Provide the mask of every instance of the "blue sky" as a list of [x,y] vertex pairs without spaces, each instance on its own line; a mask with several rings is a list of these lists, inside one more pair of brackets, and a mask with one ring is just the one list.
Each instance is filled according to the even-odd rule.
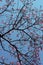
[[[33,2],[33,8],[41,9],[40,8],[41,5],[43,10],[43,0],[37,0]],[[18,0],[15,0],[16,3],[17,1],[17,7],[15,4],[15,7],[21,8],[23,4],[20,2],[20,4]],[[40,56],[40,57],[42,65],[43,65],[43,51],[40,50],[40,54],[39,52]],[[0,2],[0,7],[1,7],[5,4],[5,0],[3,0],[3,3]],[[3,16],[3,18],[0,16],[0,22],[3,20],[1,19],[5,20],[4,19],[6,20],[6,17]],[[1,52],[0,55],[6,54],[5,55],[6,57],[7,55],[7,54]],[[24,47],[27,48],[27,47],[28,46]],[[10,14],[9,13],[9,15],[10,15]],[[0,24],[1,24],[2,23],[0,23]],[[40,32],[39,33],[40,35]],[[15,35],[15,37],[16,37],[16,36]],[[26,48],[26,50],[27,50],[27,49]],[[24,52],[25,52],[25,51],[24,50]],[[11,58],[10,59],[11,61]],[[12,60],[13,60],[13,59],[12,58]]]

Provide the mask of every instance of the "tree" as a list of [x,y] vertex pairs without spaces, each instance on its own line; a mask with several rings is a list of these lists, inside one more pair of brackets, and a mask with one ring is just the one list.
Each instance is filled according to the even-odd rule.
[[[40,6],[40,9],[34,8],[33,7],[33,2],[36,0],[5,0],[4,4],[2,5],[1,5],[0,10],[0,22],[1,20],[0,25],[0,64],[3,65],[36,65],[34,64],[38,65],[42,65],[40,63],[40,59],[39,54],[40,48],[42,51],[43,47],[43,32],[42,34],[43,30],[43,15],[42,11],[43,11]],[[1,3],[4,1],[0,0],[1,4],[3,4]],[[12,58],[13,56],[13,60],[10,60],[10,58]],[[3,53],[1,56],[1,51]],[[9,55],[6,55],[7,54]]]

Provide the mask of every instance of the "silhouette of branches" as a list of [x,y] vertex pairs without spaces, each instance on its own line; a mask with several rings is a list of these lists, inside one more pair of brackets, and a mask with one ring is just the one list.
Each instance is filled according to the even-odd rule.
[[[28,1],[22,0],[20,0],[20,3],[22,3],[22,5],[20,8],[18,4],[18,8],[14,5],[17,5],[14,0],[11,0],[9,3],[9,0],[8,1],[7,5],[4,6],[6,6],[4,10],[2,9],[1,13],[0,11],[0,16],[2,16],[2,19],[3,21],[1,23],[0,24],[0,45],[3,50],[3,54],[5,51],[7,55],[7,53],[10,54],[11,58],[13,56],[16,61],[17,62],[14,61],[6,63],[8,62],[4,61],[7,59],[2,56],[1,59],[3,61],[0,61],[0,64],[7,65],[36,65],[34,64],[39,65],[40,65],[39,50],[40,48],[42,51],[43,47],[43,37],[42,39],[43,33],[42,34],[43,30],[43,16],[39,14],[41,14],[41,12],[36,9],[32,8],[32,7],[34,0],[33,1],[31,0],[32,1],[26,0]],[[6,17],[6,21],[4,18],[4,21],[3,19],[3,16]],[[15,59],[16,58],[18,59]]]

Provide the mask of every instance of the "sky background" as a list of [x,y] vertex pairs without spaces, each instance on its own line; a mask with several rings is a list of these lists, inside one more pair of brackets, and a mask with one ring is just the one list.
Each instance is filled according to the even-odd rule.
[[[40,9],[40,6],[42,6],[42,9],[43,9],[43,0],[37,0],[33,2],[33,8],[37,8],[37,9]],[[41,59],[41,65],[43,65],[43,51],[40,50],[40,53],[39,54],[40,54],[40,59]],[[18,2],[18,0],[15,0],[15,2],[17,2],[17,6],[15,5],[15,7],[19,7],[19,8],[22,7],[22,3]],[[6,54],[6,52],[5,53],[1,52],[1,50],[0,51],[1,53],[0,53],[0,55],[5,55],[5,56],[8,56],[8,53]],[[5,0],[3,0],[3,2],[2,3],[0,2],[0,8],[2,6],[5,4]],[[2,19],[5,19],[6,20],[6,17],[3,16],[3,18],[0,16],[0,22],[2,22]],[[11,59],[13,60],[14,59],[9,56],[9,59],[10,59],[9,61],[11,61]],[[0,26],[3,25],[0,23]],[[10,14],[9,14],[10,15]],[[16,37],[16,36],[15,36]],[[5,43],[6,43],[6,42]],[[25,47],[26,48],[26,47]],[[26,50],[27,50],[27,49]],[[24,51],[25,52],[25,51]]]
[[[36,0],[33,5],[33,7],[37,7],[35,8],[40,9],[40,6],[42,6],[42,11],[43,9],[43,0]],[[43,50],[41,51],[40,49],[40,52],[39,55],[40,53],[41,65],[43,65]]]

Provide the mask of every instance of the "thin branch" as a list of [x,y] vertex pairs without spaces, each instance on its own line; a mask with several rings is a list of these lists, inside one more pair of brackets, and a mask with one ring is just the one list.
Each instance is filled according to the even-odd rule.
[[7,9],[11,3],[10,1],[10,3],[5,6],[7,6],[4,11],[3,10],[0,14],[4,13]]

